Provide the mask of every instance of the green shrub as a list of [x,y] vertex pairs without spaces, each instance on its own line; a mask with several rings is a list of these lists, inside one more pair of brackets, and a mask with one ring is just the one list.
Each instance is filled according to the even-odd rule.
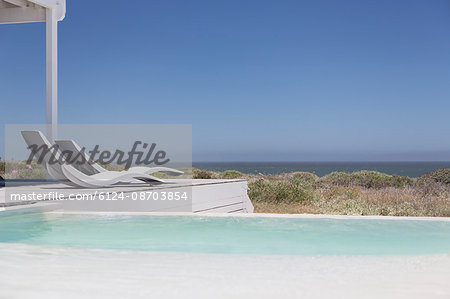
[[4,177],[5,175],[5,161],[0,161],[0,177]]
[[241,178],[245,175],[244,174],[238,171],[234,170],[229,170],[222,172],[220,175],[221,178],[226,179],[236,179]]
[[297,181],[293,180],[281,181],[270,181],[262,179],[257,180],[249,183],[249,187],[248,194],[252,201],[261,202],[288,203],[296,202],[300,202],[313,199],[314,195],[311,185],[300,185]]
[[293,179],[298,181],[307,183],[312,184],[319,180],[319,178],[316,174],[308,172],[293,172],[291,175]]
[[394,175],[390,175],[375,171],[359,171],[354,173],[340,172],[334,172],[320,179],[320,183],[325,184],[340,186],[358,186],[366,188],[372,188],[377,189],[389,187],[403,188],[412,185],[414,181],[411,178],[402,176]]
[[210,171],[198,169],[193,169],[193,176],[191,176],[195,179],[209,179],[213,178],[213,173]]
[[320,183],[325,184],[327,184],[339,186],[349,186],[352,180],[352,176],[350,173],[346,172],[333,172],[325,176],[320,179]]
[[170,177],[165,173],[161,172],[155,172],[157,173],[152,173],[152,177],[153,176],[160,179],[166,179]]
[[445,168],[443,169],[439,169],[435,171],[422,175],[418,180],[424,182],[428,181],[432,181],[440,183],[449,184],[450,184],[450,168]]
[[95,162],[98,164],[102,167],[109,171],[122,171],[126,168],[122,165],[121,165],[110,163],[105,163]]
[[361,172],[356,172],[352,174],[352,180],[351,185],[355,185],[360,186],[367,188],[373,188],[377,189],[381,188],[390,187],[392,183],[391,180],[391,176],[386,174],[374,171],[359,171]]
[[392,175],[390,180],[391,182],[391,187],[402,188],[409,186],[412,186],[414,182],[414,179],[411,178],[406,176]]
[[5,173],[4,178],[7,179],[45,179],[47,174],[46,169],[40,164],[38,164],[36,160],[32,160],[31,164],[27,164],[27,161],[10,161],[6,162],[5,167]]

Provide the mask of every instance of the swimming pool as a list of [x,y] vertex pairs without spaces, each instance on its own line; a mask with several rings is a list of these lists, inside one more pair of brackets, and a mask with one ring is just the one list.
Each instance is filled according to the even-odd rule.
[[362,219],[292,218],[262,217],[224,217],[190,216],[109,215],[81,214],[35,213],[22,215],[0,216],[0,243],[18,243],[36,245],[88,248],[176,252],[243,254],[319,255],[413,255],[450,253],[450,221],[394,220]]

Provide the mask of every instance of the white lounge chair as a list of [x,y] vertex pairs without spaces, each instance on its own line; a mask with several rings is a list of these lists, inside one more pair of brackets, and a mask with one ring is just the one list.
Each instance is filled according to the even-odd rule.
[[[164,183],[164,180],[155,177],[145,173],[151,168],[143,167],[135,167],[133,171],[106,171],[96,174],[88,175],[76,169],[71,165],[67,163],[55,147],[51,150],[41,153],[41,156],[37,159],[41,159],[44,166],[53,178],[63,183],[70,185],[74,185],[89,188],[107,187],[119,183],[134,183],[138,182],[153,183]],[[34,145],[38,147],[44,146],[49,149],[53,146],[40,131],[22,131],[22,136],[29,147]]]
[[[65,153],[70,153],[72,157],[76,157],[76,160],[72,160],[71,163],[76,169],[82,172],[87,175],[89,175],[106,172],[108,171],[94,161],[92,161],[85,151],[73,140],[55,140],[55,144],[57,144],[60,150]],[[176,169],[164,167],[132,167],[127,170],[133,172],[149,174],[160,172],[165,173],[169,175],[178,176],[185,173]]]

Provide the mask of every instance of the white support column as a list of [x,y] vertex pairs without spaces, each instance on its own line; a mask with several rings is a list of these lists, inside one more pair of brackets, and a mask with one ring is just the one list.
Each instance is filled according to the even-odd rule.
[[52,143],[57,137],[57,125],[58,121],[57,114],[58,105],[57,100],[57,21],[55,9],[47,8],[46,11],[46,114],[47,136]]

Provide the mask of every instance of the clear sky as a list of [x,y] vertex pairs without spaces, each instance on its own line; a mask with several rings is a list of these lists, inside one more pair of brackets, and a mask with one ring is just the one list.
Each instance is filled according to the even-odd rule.
[[[189,123],[193,125],[193,152],[195,161],[237,161],[398,160],[450,160],[450,0],[307,1],[248,1],[237,0],[215,1],[131,1],[125,5],[123,1],[107,1],[67,0],[66,19],[59,23],[59,118],[61,123]],[[1,125],[9,123],[45,123],[45,23],[0,25],[0,79]]]

